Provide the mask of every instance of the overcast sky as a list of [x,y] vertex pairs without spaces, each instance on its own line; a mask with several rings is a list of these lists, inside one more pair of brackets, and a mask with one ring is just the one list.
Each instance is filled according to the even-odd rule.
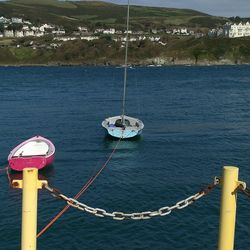
[[[130,0],[131,4],[141,5],[154,6],[171,7],[176,8],[187,8],[201,11],[213,15],[231,17],[229,16],[233,16],[250,17],[250,0]],[[103,1],[111,2],[119,4],[126,4],[128,0],[105,0]]]

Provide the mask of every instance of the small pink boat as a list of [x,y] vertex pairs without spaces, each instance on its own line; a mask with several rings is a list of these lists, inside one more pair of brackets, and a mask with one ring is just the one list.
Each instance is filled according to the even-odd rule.
[[41,169],[49,165],[54,161],[55,153],[55,147],[51,141],[41,136],[35,136],[23,142],[13,149],[10,153],[8,157],[8,160],[10,168],[17,171],[21,171],[25,168],[29,168],[31,167],[39,169]]

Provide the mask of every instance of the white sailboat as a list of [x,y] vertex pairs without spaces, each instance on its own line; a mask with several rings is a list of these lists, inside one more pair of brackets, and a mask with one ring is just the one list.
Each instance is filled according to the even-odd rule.
[[142,130],[143,130],[144,126],[143,122],[137,118],[132,117],[125,115],[126,93],[127,81],[128,59],[128,39],[130,8],[130,1],[128,0],[127,15],[126,37],[125,55],[124,72],[124,80],[123,93],[122,110],[122,114],[117,116],[107,118],[102,122],[102,126],[107,130],[108,134],[114,137],[119,138],[125,139],[134,137],[141,134]]

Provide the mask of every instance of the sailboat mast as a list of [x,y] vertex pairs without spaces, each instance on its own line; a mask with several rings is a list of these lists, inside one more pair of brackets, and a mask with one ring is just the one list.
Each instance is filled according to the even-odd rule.
[[130,7],[130,0],[128,0],[127,9],[127,16],[126,33],[125,51],[125,55],[124,72],[124,82],[123,95],[122,112],[122,123],[124,123],[125,107],[126,97],[126,93],[127,77],[128,59],[128,37],[129,25]]

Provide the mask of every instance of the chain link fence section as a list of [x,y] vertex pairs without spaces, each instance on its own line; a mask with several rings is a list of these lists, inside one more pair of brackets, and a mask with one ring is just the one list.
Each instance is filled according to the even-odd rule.
[[59,190],[52,188],[47,185],[44,185],[44,188],[50,192],[54,197],[61,199],[67,202],[68,205],[81,211],[94,215],[98,217],[109,217],[115,220],[123,220],[127,219],[138,220],[143,220],[150,219],[156,216],[165,216],[170,214],[174,210],[180,210],[187,207],[196,201],[203,197],[209,193],[220,183],[220,179],[216,176],[213,183],[209,185],[203,190],[185,199],[178,202],[172,206],[166,206],[162,207],[157,210],[153,211],[138,212],[134,213],[114,212],[107,212],[106,210],[98,208],[94,208],[87,205],[76,200],[77,199],[70,198],[62,194]]

